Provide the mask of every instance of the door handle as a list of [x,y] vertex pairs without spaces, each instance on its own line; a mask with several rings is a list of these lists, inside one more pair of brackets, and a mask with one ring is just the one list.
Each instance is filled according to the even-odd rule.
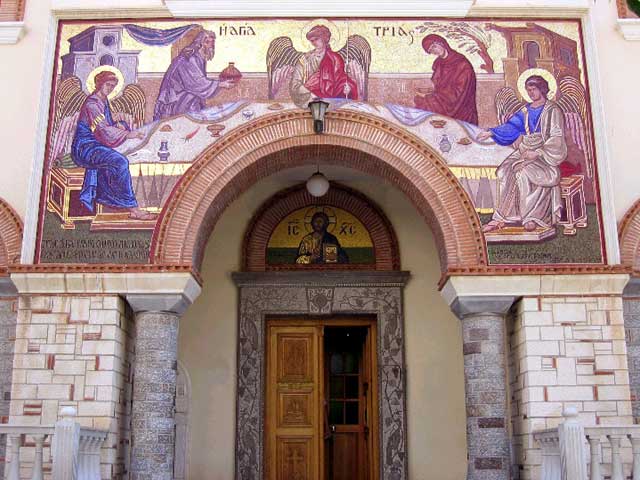
[[331,425],[330,428],[331,432],[334,433],[336,432],[336,427],[335,425]]

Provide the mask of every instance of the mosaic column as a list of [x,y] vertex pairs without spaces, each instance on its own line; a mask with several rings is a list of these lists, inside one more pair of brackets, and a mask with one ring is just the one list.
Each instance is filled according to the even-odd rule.
[[147,312],[136,313],[135,359],[133,391],[132,423],[131,480],[173,480],[173,473],[175,425],[174,421],[179,314],[171,312]]
[[452,309],[461,320],[462,328],[467,420],[468,471],[466,480],[510,480],[510,439],[508,425],[506,358],[506,333],[505,316],[514,301],[514,297],[458,297],[452,305]]

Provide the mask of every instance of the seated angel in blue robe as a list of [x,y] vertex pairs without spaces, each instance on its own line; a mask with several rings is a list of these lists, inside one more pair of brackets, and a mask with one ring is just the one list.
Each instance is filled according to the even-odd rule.
[[498,188],[497,201],[492,220],[483,227],[483,231],[488,232],[501,229],[508,225],[522,225],[526,231],[551,228],[558,222],[562,205],[560,195],[560,182],[561,176],[559,165],[567,158],[567,148],[565,140],[563,110],[558,104],[548,99],[549,89],[548,82],[540,76],[534,75],[527,79],[525,86],[532,101],[517,112],[504,124],[481,133],[476,137],[482,141],[491,138],[500,145],[510,145],[520,142],[514,151],[496,170]]
[[132,185],[132,181],[127,158],[113,149],[129,138],[142,138],[142,132],[132,132],[126,123],[114,121],[109,105],[108,96],[118,83],[117,77],[111,72],[105,71],[97,75],[95,79],[96,89],[85,101],[81,108],[72,147],[71,155],[77,165],[86,169],[84,180],[79,199],[87,209],[93,213],[96,209],[96,203],[111,207],[126,209],[130,210],[130,217],[134,219],[151,219],[155,217],[139,209]]

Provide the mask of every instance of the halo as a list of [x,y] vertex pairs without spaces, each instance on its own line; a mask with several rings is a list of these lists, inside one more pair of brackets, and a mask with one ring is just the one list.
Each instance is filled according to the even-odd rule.
[[336,227],[337,217],[336,213],[333,208],[326,206],[317,206],[309,208],[305,213],[304,222],[305,231],[310,234],[313,230],[313,227],[311,225],[311,220],[314,214],[318,212],[322,212],[326,214],[329,219],[329,224],[327,227],[327,232],[332,233]]
[[525,101],[530,103],[532,101],[525,87],[526,82],[532,75],[538,75],[544,78],[549,83],[549,92],[547,96],[548,100],[553,100],[556,95],[558,87],[557,82],[552,73],[545,69],[539,68],[530,68],[523,72],[518,79],[517,85],[519,93]]
[[114,89],[108,97],[109,100],[111,100],[117,96],[122,90],[124,86],[124,77],[122,73],[118,68],[111,66],[107,65],[103,65],[94,69],[88,76],[86,82],[86,89],[90,94],[94,92],[95,88],[95,79],[96,75],[104,71],[109,71],[115,74],[118,80],[118,83]]
[[314,27],[318,25],[324,25],[330,30],[331,34],[331,38],[329,43],[332,50],[337,50],[341,45],[341,29],[333,22],[329,20],[325,19],[317,19],[308,23],[302,27],[301,32],[301,37],[302,45],[308,45],[309,41],[306,37],[307,33]]

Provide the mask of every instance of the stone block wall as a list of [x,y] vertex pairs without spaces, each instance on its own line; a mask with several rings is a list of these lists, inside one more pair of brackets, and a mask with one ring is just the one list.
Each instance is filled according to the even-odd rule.
[[[17,298],[0,297],[0,423],[8,423],[10,402],[11,398],[11,389],[13,362],[17,309]],[[3,472],[6,455],[6,442],[3,438],[0,442],[0,476]]]
[[554,428],[563,421],[562,412],[568,406],[576,406],[585,425],[632,424],[631,402],[622,297],[617,295],[563,296],[549,296],[525,297],[517,304],[510,336],[510,369],[512,424],[514,431],[514,447],[515,461],[519,469],[519,478],[526,480],[538,479],[542,454],[532,438],[532,432],[548,428]]
[[[17,424],[51,425],[57,421],[61,406],[77,407],[79,423],[84,426],[110,431],[102,451],[102,479],[119,479],[125,475],[128,462],[131,398],[133,327],[132,315],[122,298],[114,295],[98,296],[20,296],[18,303],[13,380],[9,422]],[[48,447],[45,451],[45,462],[50,461]]]

